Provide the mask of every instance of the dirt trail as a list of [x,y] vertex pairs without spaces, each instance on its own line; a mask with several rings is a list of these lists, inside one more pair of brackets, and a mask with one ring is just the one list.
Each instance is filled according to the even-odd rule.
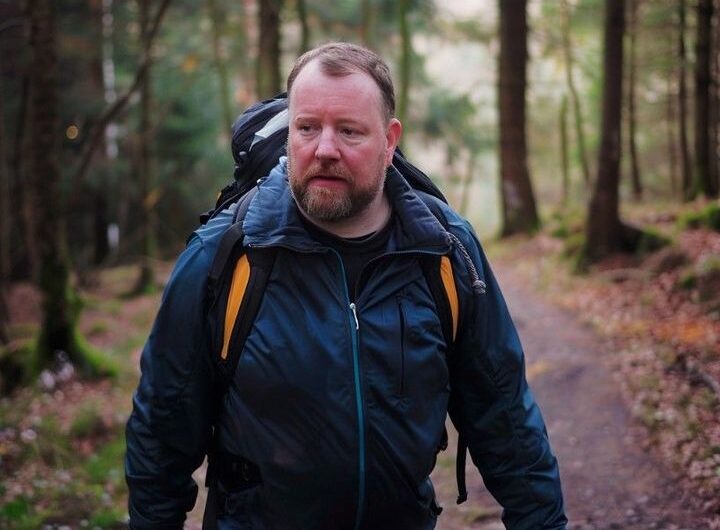
[[[511,268],[496,262],[496,271],[517,326],[526,352],[528,373],[534,393],[543,411],[554,450],[559,459],[567,512],[573,530],[629,529],[634,530],[663,529],[703,530],[709,528],[688,505],[687,498],[674,481],[668,467],[641,449],[640,436],[621,397],[619,387],[605,361],[608,356],[601,340],[574,316],[555,307],[523,285],[521,278],[514,275]],[[477,478],[478,473],[468,465],[469,501],[458,507],[454,503],[455,488],[452,455],[446,455],[434,474],[439,494],[446,508],[437,527],[441,530],[478,529],[485,530],[501,529],[498,509]]]

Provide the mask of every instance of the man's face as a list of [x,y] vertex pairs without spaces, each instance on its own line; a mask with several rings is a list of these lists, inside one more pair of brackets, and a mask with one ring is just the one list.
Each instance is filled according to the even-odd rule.
[[366,74],[357,72],[344,77],[331,77],[322,72],[316,60],[303,68],[294,82],[290,97],[290,118],[288,142],[288,170],[290,186],[298,204],[311,219],[326,222],[333,222],[351,219],[360,213],[370,213],[380,204],[386,169],[390,162],[401,131],[400,123],[394,119],[387,123],[384,116],[380,91],[372,78]]

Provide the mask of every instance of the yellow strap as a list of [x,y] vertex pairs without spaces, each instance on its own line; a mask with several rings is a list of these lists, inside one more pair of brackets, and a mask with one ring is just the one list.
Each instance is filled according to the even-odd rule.
[[223,340],[223,347],[221,353],[221,358],[225,360],[228,354],[228,350],[234,324],[244,297],[250,274],[250,265],[246,255],[243,255],[238,261],[235,267],[225,312],[225,322]]
[[441,257],[440,270],[441,277],[449,303],[452,317],[452,337],[454,342],[456,337],[458,325],[459,303],[451,262],[448,256]]

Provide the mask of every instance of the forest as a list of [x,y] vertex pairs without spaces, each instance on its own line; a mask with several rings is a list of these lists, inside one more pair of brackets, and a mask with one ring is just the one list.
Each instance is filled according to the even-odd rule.
[[[315,45],[334,40],[358,42],[380,53],[392,67],[404,155],[430,176],[454,207],[473,223],[508,294],[511,312],[524,304],[511,296],[516,286],[592,334],[592,347],[578,347],[589,369],[608,370],[607,391],[617,398],[633,446],[668,470],[668,492],[616,493],[637,504],[614,511],[604,504],[622,505],[598,492],[594,512],[579,494],[593,475],[573,476],[574,449],[560,441],[559,459],[574,528],[720,528],[720,0],[346,0],[330,3],[313,0],[0,0],[0,527],[11,529],[64,528],[123,528],[127,517],[127,491],[123,477],[124,431],[139,373],[138,360],[174,261],[202,213],[214,205],[219,190],[232,180],[231,125],[250,104],[283,92],[286,75],[295,58]],[[572,362],[533,354],[563,347],[558,341],[545,346],[523,323],[533,318],[516,315],[528,359],[527,374],[541,401],[565,403],[558,414],[577,403],[573,384],[550,385]],[[498,510],[448,506],[438,528],[498,528]],[[439,492],[454,458],[449,453],[438,461]],[[672,526],[690,510],[698,526]],[[198,529],[203,506],[197,506],[186,527]],[[612,462],[626,458],[603,447]]]

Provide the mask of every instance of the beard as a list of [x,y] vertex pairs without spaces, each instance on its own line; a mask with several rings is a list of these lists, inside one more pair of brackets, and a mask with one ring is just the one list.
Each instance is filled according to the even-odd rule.
[[[346,169],[341,164],[334,162],[326,163],[316,162],[311,165],[303,175],[298,175],[293,164],[293,158],[290,150],[288,150],[288,178],[292,194],[300,208],[312,219],[324,222],[334,222],[349,219],[362,212],[383,192],[386,170],[382,154],[376,162],[373,174],[374,178],[364,185],[358,184],[353,174]],[[312,179],[319,176],[336,178],[345,182],[345,186],[339,190],[311,185]]]

